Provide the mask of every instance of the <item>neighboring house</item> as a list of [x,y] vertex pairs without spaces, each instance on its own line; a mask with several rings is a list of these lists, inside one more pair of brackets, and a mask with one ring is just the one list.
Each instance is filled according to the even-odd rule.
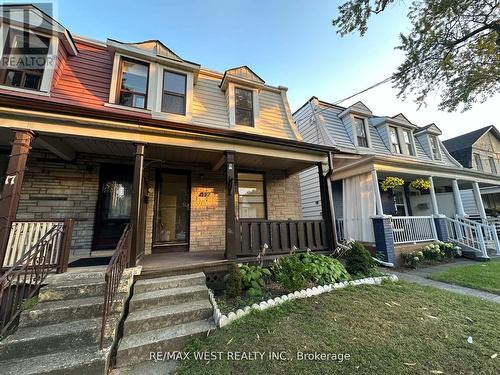
[[[442,143],[452,156],[466,168],[470,168],[484,173],[496,175],[500,172],[500,133],[495,126],[491,125],[447,140]],[[500,187],[480,189],[487,214],[493,216],[499,216],[500,212]],[[471,215],[478,215],[474,205],[465,205],[465,212]],[[471,195],[471,191],[463,193],[464,198]]]
[[[318,181],[326,181],[317,174],[334,148],[304,142],[295,125],[288,104],[285,87],[269,85],[248,67],[242,66],[219,73],[182,58],[157,39],[130,44],[114,40],[98,41],[76,36],[34,6],[3,6],[1,32],[6,39],[1,51],[3,59],[21,54],[37,54],[47,58],[46,65],[26,71],[14,65],[0,74],[0,176],[8,175],[0,204],[0,255],[4,266],[12,265],[26,250],[28,242],[19,244],[10,232],[11,224],[36,242],[38,223],[75,218],[71,256],[95,256],[115,248],[127,224],[132,223],[131,265],[138,259],[157,268],[163,266],[157,259],[148,261],[148,255],[168,254],[172,260],[182,253],[207,256],[210,261],[257,255],[265,243],[269,245],[268,255],[287,253],[293,248],[320,250],[331,248],[332,240],[325,218],[305,220],[301,209],[298,172],[315,167]],[[174,264],[189,264],[189,258],[184,257]],[[26,37],[34,44],[21,46]],[[23,19],[37,24],[20,24]]]
[[[401,113],[391,117],[374,115],[363,103],[358,102],[347,108],[327,103],[313,97],[294,113],[294,118],[305,141],[338,148],[339,153],[333,154],[331,182],[337,228],[339,238],[353,238],[377,249],[382,258],[391,262],[396,261],[398,252],[402,251],[405,245],[451,237],[456,233],[446,236],[442,235],[447,226],[461,225],[466,220],[460,190],[471,189],[479,196],[479,188],[500,186],[500,176],[487,174],[462,167],[448,152],[440,140],[441,130],[433,123],[422,128],[412,123]],[[304,217],[313,219],[322,217],[319,185],[314,178],[314,169],[300,173]],[[404,185],[382,191],[380,183],[388,177],[397,177],[404,180]],[[409,184],[416,179],[423,179],[431,182],[432,189],[413,189]],[[482,217],[486,216],[481,200],[476,199],[475,204]],[[454,220],[457,214],[460,222]]]

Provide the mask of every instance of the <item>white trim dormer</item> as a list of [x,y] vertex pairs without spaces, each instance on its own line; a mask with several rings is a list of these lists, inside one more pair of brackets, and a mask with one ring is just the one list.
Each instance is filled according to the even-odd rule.
[[[230,127],[243,130],[253,129],[258,129],[259,125],[259,91],[257,88],[253,88],[230,82],[227,87],[226,92],[226,96],[228,105],[229,117],[229,121]],[[238,124],[236,122],[235,90],[236,88],[240,88],[246,90],[252,91],[253,126],[249,126]]]
[[[352,141],[355,147],[358,147],[362,149],[368,149],[372,148],[372,142],[370,129],[369,118],[373,116],[372,112],[361,102],[357,102],[344,110],[339,114],[340,119],[344,122],[344,126],[346,126],[348,133],[352,134]],[[367,147],[364,147],[358,144],[358,139],[356,129],[356,125],[355,118],[363,120],[364,124],[364,128],[366,136],[367,142]]]

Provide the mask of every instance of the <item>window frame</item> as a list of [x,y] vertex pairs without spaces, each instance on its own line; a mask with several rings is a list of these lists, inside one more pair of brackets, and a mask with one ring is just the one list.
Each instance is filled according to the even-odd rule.
[[[365,119],[361,117],[353,116],[354,127],[356,135],[356,143],[358,147],[369,148],[368,132],[366,120]],[[360,120],[362,123],[363,130],[364,134],[364,137],[360,137],[358,133],[357,123],[356,120]],[[361,144],[359,143],[360,138],[363,139],[366,144],[367,145]]]
[[[234,89],[234,107],[235,125],[238,126],[242,126],[246,127],[255,128],[255,107],[254,94],[253,90],[239,86],[235,86]],[[250,94],[251,102],[252,105],[251,108],[243,108],[238,106],[236,97],[237,99],[236,90],[240,90],[248,92]],[[237,118],[237,113],[238,109],[244,110],[245,111],[249,111],[251,115],[251,125],[238,123]]]
[[[398,154],[402,154],[402,151],[400,139],[399,135],[398,128],[394,126],[388,126],[389,134],[389,139],[391,147],[391,153]],[[394,134],[396,138],[396,142],[395,144],[392,138],[392,130],[394,130]],[[397,151],[394,150],[394,146],[397,146]]]
[[[187,110],[187,106],[188,78],[187,74],[174,71],[167,69],[162,69],[162,83],[161,96],[160,111],[163,113],[172,114],[170,115],[186,116]],[[166,73],[178,75],[184,77],[184,95],[170,91],[165,90]],[[164,111],[163,107],[164,101],[164,96],[165,94],[169,95],[183,98],[184,109],[183,113],[179,113]]]
[[496,165],[495,159],[491,156],[488,156],[488,158],[490,169],[492,174],[498,174],[497,170]]
[[475,152],[473,154],[474,160],[475,166],[476,164],[476,169],[479,171],[484,172],[484,167],[482,163],[481,156],[479,153]]
[[[119,64],[118,69],[117,83],[115,99],[115,104],[125,107],[130,108],[141,110],[147,110],[148,106],[148,97],[149,83],[151,71],[151,67],[150,63],[144,61],[131,58],[124,56],[120,56]],[[147,67],[147,73],[145,94],[137,93],[130,91],[122,89],[123,65],[123,61],[126,61],[142,65]],[[144,107],[138,107],[131,105],[122,104],[121,101],[122,91],[128,92],[134,95],[144,96]]]
[[431,152],[433,160],[442,160],[442,156],[438,138],[436,135],[429,135],[429,139]]
[[[236,189],[238,194],[237,205],[238,203],[238,208],[237,212],[239,220],[268,220],[268,208],[267,203],[268,205],[267,193],[266,180],[266,176],[265,172],[252,170],[236,170]],[[264,218],[242,218],[240,212],[240,207],[241,200],[240,202],[241,195],[239,194],[240,180],[239,175],[240,173],[262,175],[263,193],[263,203],[257,202],[252,203],[264,204]],[[245,180],[248,181],[254,181],[252,180]]]
[[[406,147],[407,155],[412,156],[416,156],[416,150],[413,137],[413,133],[408,129],[404,129],[402,130],[403,134],[403,141]],[[408,142],[406,142],[405,138],[405,134],[408,135]]]

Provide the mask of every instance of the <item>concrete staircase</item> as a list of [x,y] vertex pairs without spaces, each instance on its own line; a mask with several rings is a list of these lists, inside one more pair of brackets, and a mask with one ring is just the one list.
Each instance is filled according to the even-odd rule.
[[47,280],[49,284],[40,290],[38,303],[32,308],[21,313],[18,330],[0,342],[0,373],[5,374],[106,374],[117,324],[126,299],[128,289],[126,285],[117,295],[112,318],[107,329],[109,333],[104,350],[99,350],[99,345],[105,285],[103,272],[83,272],[57,275],[50,275]]
[[135,283],[133,296],[129,304],[129,313],[124,323],[123,337],[118,346],[116,358],[116,373],[135,373],[134,368],[139,369],[149,361],[151,352],[170,352],[180,350],[191,337],[206,335],[209,330],[216,329],[212,317],[212,306],[209,300],[204,273],[200,273],[140,280]]

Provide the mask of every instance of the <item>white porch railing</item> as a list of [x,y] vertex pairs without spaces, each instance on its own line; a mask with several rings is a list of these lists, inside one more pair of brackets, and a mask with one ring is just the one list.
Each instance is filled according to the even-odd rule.
[[484,258],[489,258],[487,251],[483,229],[483,224],[461,217],[457,217],[453,219],[446,217],[447,229],[449,239],[454,242],[468,247],[481,253]]
[[472,220],[472,219],[457,215],[455,219],[460,222],[473,226],[478,225],[481,230],[484,242],[486,249],[490,248],[495,250],[498,256],[500,253],[500,243],[498,237],[497,227],[494,223],[490,223],[489,218],[487,221],[483,221],[479,218],[476,220]]
[[337,238],[338,241],[344,241],[345,239],[345,233],[344,222],[343,218],[336,218],[335,221],[336,230]]
[[50,263],[57,263],[62,242],[64,222],[62,221],[16,221],[12,223],[9,239],[7,246],[6,253],[2,267],[9,267],[13,265],[36,243],[49,231],[56,226],[60,226],[61,230],[52,244],[54,248],[50,250]]
[[431,216],[393,216],[391,219],[392,228],[394,237],[394,243],[396,244],[413,243],[438,240],[435,227],[434,220]]

